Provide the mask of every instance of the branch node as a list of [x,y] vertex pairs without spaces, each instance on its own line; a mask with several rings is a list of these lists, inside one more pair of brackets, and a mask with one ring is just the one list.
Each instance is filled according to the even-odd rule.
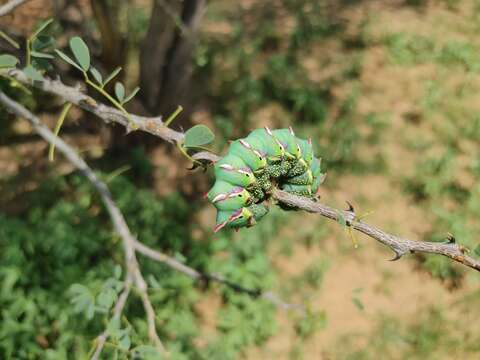
[[449,233],[447,233],[446,243],[450,244],[454,244],[456,243],[456,239],[453,234]]

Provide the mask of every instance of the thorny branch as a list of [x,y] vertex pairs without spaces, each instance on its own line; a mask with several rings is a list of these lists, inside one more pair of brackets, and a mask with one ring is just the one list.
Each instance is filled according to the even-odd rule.
[[446,242],[441,243],[437,242],[417,241],[399,237],[388,233],[380,229],[357,220],[353,208],[350,204],[350,209],[341,211],[330,207],[321,203],[302,197],[290,194],[284,191],[278,190],[274,190],[273,197],[279,201],[291,205],[309,212],[315,213],[340,223],[343,217],[346,223],[346,226],[350,226],[354,229],[368,236],[389,247],[396,255],[390,260],[394,261],[409,253],[426,253],[442,255],[471,268],[480,271],[480,261],[466,255],[466,249],[456,242],[454,238],[450,236]]
[[[453,241],[443,243],[423,241],[418,241],[402,238],[385,232],[361,221],[356,221],[354,212],[337,210],[317,202],[278,190],[273,192],[272,197],[279,201],[307,211],[316,213],[333,220],[338,221],[341,213],[352,228],[369,236],[392,249],[395,253],[394,261],[409,253],[426,253],[442,255],[480,272],[480,261],[465,254],[465,248]],[[50,93],[55,94],[95,114],[107,122],[116,122],[128,128],[128,120],[122,113],[117,110],[102,104],[98,104],[90,97],[82,93],[79,89],[67,86],[58,80],[45,79],[42,83],[36,81],[34,85]],[[183,133],[176,131],[165,126],[160,117],[152,118],[131,115],[139,130],[143,130],[159,137],[171,143],[177,143],[183,140]],[[218,156],[209,152],[203,151],[191,156],[196,160],[214,162],[218,160]],[[25,84],[31,83],[21,70],[9,70],[8,75]]]
[[[278,201],[295,206],[300,209],[318,214],[338,222],[341,215],[347,220],[347,225],[389,247],[395,254],[394,260],[400,259],[403,255],[416,252],[442,255],[473,269],[480,271],[480,261],[465,254],[465,249],[454,241],[450,241],[443,243],[423,241],[417,241],[400,237],[390,234],[356,219],[354,212],[348,211],[341,211],[303,197],[296,196],[276,189],[271,196]],[[93,113],[105,121],[118,123],[128,128],[128,119],[119,111],[103,104],[98,104],[90,97],[82,93],[79,89],[64,85],[60,80],[45,79],[42,83],[36,81],[34,85],[45,91],[59,96]],[[139,129],[157,136],[171,143],[177,143],[183,140],[183,133],[176,131],[165,126],[159,117],[151,118],[132,115],[132,118]],[[202,151],[191,156],[196,160],[212,162],[218,161],[219,157],[213,153]],[[9,70],[8,75],[25,84],[31,83],[23,72],[19,70]]]
[[0,6],[0,17],[8,14],[14,10],[17,7],[30,0],[12,0]]

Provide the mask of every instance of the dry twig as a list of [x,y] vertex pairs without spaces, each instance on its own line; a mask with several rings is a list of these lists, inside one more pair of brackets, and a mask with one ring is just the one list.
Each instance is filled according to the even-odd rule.
[[11,0],[0,7],[0,17],[8,14],[14,10],[17,7],[25,3],[30,0]]

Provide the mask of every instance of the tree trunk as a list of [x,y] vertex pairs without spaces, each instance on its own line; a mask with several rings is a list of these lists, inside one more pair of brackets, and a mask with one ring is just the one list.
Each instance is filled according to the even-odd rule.
[[204,11],[205,0],[155,0],[148,31],[141,46],[140,65],[140,84],[142,97],[144,105],[149,112],[166,116],[175,110],[178,105],[183,105],[187,112],[183,114],[184,119],[188,113],[190,92],[190,85],[193,66],[192,61],[194,48],[196,41],[199,24]]

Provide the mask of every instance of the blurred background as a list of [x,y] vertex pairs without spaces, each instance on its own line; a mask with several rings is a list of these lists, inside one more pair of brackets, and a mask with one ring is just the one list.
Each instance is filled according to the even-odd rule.
[[[321,190],[322,202],[341,209],[348,199],[360,214],[374,211],[365,221],[397,235],[443,242],[449,231],[475,255],[480,224],[480,153],[480,0],[209,0],[31,0],[0,20],[0,30],[22,43],[45,18],[55,18],[46,32],[56,38],[55,48],[65,48],[70,37],[80,35],[89,45],[95,66],[106,74],[121,65],[121,77],[130,89],[140,85],[141,91],[128,106],[130,113],[167,116],[180,104],[185,109],[172,126],[182,130],[199,123],[210,126],[216,134],[215,151],[225,152],[228,140],[244,136],[253,129],[266,125],[276,128],[292,125],[299,137],[311,137],[329,175]],[[218,285],[200,286],[184,276],[148,259],[140,258],[156,312],[160,336],[176,359],[476,359],[480,350],[480,332],[474,320],[480,318],[479,274],[455,265],[440,256],[411,255],[391,264],[392,253],[371,239],[358,235],[359,247],[355,249],[345,229],[318,216],[275,209],[255,228],[213,234],[215,211],[201,196],[213,182],[212,172],[188,171],[189,164],[173,146],[145,133],[136,132],[126,136],[124,129],[107,124],[80,109],[71,109],[59,136],[77,148],[90,165],[105,176],[133,232],[145,243],[202,270],[218,273],[242,285],[272,290],[290,302],[305,304],[309,316],[275,308],[272,304]],[[69,289],[74,282],[85,285],[95,297],[123,261],[122,247],[98,196],[68,162],[58,155],[53,163],[47,160],[48,145],[35,134],[27,124],[0,109],[0,359],[59,359],[87,357],[94,338],[105,328],[105,313],[86,314],[72,306]],[[61,99],[13,86],[8,79],[0,78],[0,88],[36,113],[53,129],[62,107]],[[146,343],[146,323],[139,298],[132,298],[126,309],[133,344]],[[83,80],[78,72],[55,59],[51,72],[71,86]],[[22,55],[1,38],[0,52]],[[106,348],[105,359],[112,358],[112,349]]]

